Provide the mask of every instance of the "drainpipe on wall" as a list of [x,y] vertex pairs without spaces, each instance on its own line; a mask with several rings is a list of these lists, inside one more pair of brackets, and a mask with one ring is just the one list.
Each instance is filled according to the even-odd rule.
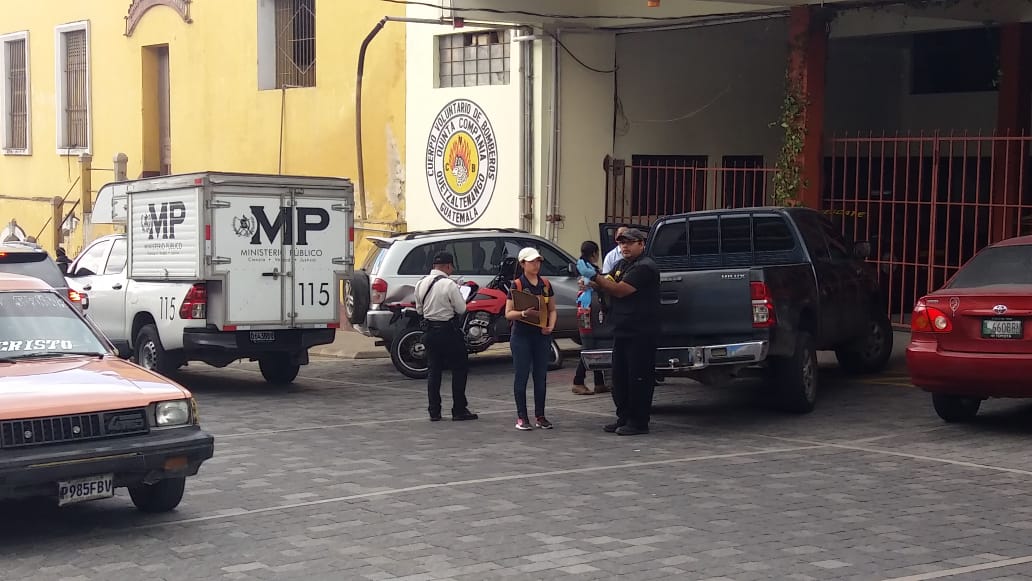
[[559,104],[560,93],[559,82],[559,64],[560,60],[558,38],[559,31],[557,30],[552,40],[552,57],[553,79],[550,116],[552,125],[552,132],[548,173],[548,188],[546,206],[546,237],[554,242],[558,238],[557,212],[559,196],[558,178],[559,172],[560,123]]
[[364,159],[362,136],[362,84],[364,73],[366,52],[371,42],[384,27],[389,22],[441,25],[450,26],[454,28],[461,28],[466,25],[490,27],[494,24],[468,21],[458,17],[433,19],[385,16],[375,25],[362,42],[358,56],[355,105],[356,151],[358,170],[358,200],[357,207],[360,217],[356,217],[356,222],[367,222],[367,217]]
[[533,128],[534,122],[534,77],[533,66],[534,50],[532,42],[542,37],[530,34],[530,29],[520,29],[521,35],[512,40],[520,43],[521,51],[521,66],[523,89],[521,99],[523,117],[522,153],[524,170],[521,178],[520,191],[520,228],[528,232],[533,230],[534,210],[533,196],[534,192],[534,157],[535,153]]

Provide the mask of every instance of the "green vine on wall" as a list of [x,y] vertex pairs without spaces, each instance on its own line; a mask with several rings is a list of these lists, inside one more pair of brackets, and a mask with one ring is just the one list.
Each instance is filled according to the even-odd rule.
[[[806,110],[809,105],[808,97],[803,85],[803,81],[806,74],[804,61],[809,49],[809,31],[799,31],[790,39],[788,48],[789,60],[785,76],[785,91],[781,107],[780,118],[770,125],[783,131],[783,140],[776,164],[772,201],[774,205],[785,206],[802,206],[800,196],[808,184],[803,172],[803,152],[807,137]],[[826,30],[833,17],[833,11],[815,9],[811,13],[810,30]]]
[[781,110],[780,120],[770,125],[783,129],[784,134],[782,146],[778,156],[774,178],[773,204],[780,206],[792,206],[799,205],[798,195],[807,184],[802,174],[802,158],[806,132],[805,113],[807,102],[800,81],[789,67],[786,77],[786,88]]

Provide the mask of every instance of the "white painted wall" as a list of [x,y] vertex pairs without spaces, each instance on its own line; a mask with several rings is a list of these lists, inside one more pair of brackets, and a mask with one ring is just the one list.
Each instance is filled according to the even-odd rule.
[[[523,121],[520,105],[521,84],[519,47],[514,44],[511,49],[510,84],[459,88],[436,88],[438,75],[438,54],[435,36],[459,31],[443,26],[415,24],[407,24],[406,59],[407,98],[406,111],[406,202],[408,229],[416,230],[454,227],[439,212],[433,201],[427,177],[428,143],[437,116],[448,103],[456,99],[468,99],[480,107],[493,128],[498,157],[497,174],[491,200],[479,218],[467,227],[519,227],[519,190],[522,162],[520,140]],[[407,16],[425,18],[440,18],[440,11],[410,5]],[[467,27],[461,31],[470,32],[477,29]]]
[[622,34],[617,37],[618,93],[623,109],[616,122],[615,157],[630,161],[632,155],[708,155],[710,167],[719,165],[723,155],[763,155],[768,164],[773,164],[780,146],[781,132],[768,126],[779,117],[787,52],[787,19],[773,19],[721,26],[669,31]]
[[[601,73],[589,70],[575,61],[570,55],[560,49],[561,98],[560,115],[561,124],[560,145],[559,213],[565,218],[558,231],[558,243],[576,256],[583,240],[597,240],[599,235],[598,224],[605,220],[605,198],[606,176],[603,170],[603,159],[613,151],[614,73]],[[585,64],[601,71],[613,71],[615,63],[616,39],[614,33],[564,33],[560,38],[564,45]]]
[[[519,42],[511,44],[511,80],[508,86],[436,88],[438,68],[435,35],[454,32],[445,26],[407,24],[406,195],[408,229],[416,230],[452,227],[435,208],[427,178],[427,142],[434,122],[442,107],[454,99],[468,99],[480,106],[491,120],[499,152],[498,178],[488,211],[470,227],[520,227],[522,176],[527,162],[532,164],[533,233],[549,235],[547,216],[554,212],[567,218],[558,224],[554,235],[561,246],[574,253],[584,239],[597,239],[599,222],[604,221],[605,175],[602,169],[603,158],[613,151],[613,73],[596,73],[581,67],[567,52],[559,49],[563,79],[559,107],[561,152],[557,184],[558,208],[551,208],[548,202],[552,184],[548,176],[554,127],[551,122],[553,105],[553,41],[549,38],[532,41],[533,51],[533,153],[529,161],[523,158],[521,143],[524,119],[521,97],[523,91]],[[570,51],[587,64],[601,70],[612,70],[615,57],[615,34],[594,32],[590,33],[560,33],[560,38]],[[409,17],[438,18],[440,12],[409,6]]]

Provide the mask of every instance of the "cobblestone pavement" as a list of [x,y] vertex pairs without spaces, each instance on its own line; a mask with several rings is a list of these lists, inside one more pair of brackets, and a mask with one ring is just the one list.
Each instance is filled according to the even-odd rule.
[[763,405],[760,385],[715,389],[673,379],[656,391],[657,412],[651,436],[625,438],[600,432],[613,407],[607,396],[574,396],[569,390],[573,365],[551,374],[550,415],[556,430],[514,431],[509,362],[502,358],[476,358],[469,391],[479,422],[427,422],[423,383],[402,378],[386,361],[315,360],[291,389],[267,387],[250,364],[220,370],[191,366],[179,378],[198,395],[204,427],[216,435],[216,455],[188,485],[187,496],[177,512],[152,517],[135,512],[124,491],[113,499],[56,510],[42,503],[0,504],[0,578],[16,580],[274,579],[473,580],[513,577],[531,579],[871,579],[1028,579],[1032,574],[1032,471],[1030,406],[1017,402],[989,402],[973,426],[944,425],[933,413],[929,397],[908,386],[905,376],[888,375],[858,381],[841,378],[833,367],[822,371],[823,397],[814,414],[790,417]]

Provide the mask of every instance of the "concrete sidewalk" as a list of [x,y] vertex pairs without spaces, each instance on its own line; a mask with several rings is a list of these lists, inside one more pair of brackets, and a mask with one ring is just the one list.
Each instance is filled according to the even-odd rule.
[[315,347],[310,350],[310,355],[315,356],[345,359],[377,359],[390,357],[386,347],[375,346],[376,339],[365,336],[352,328],[342,316],[341,328],[337,330],[335,342]]
[[[344,359],[381,359],[390,357],[387,347],[375,346],[375,339],[361,335],[344,322],[337,332],[336,340],[331,344],[316,347],[310,350],[311,356],[330,357]],[[910,338],[910,333],[898,331],[894,333],[894,347],[888,370],[894,372],[906,372],[905,350]],[[818,360],[823,365],[832,365],[836,364],[834,352],[818,352]],[[560,340],[560,346],[564,353],[572,355],[577,351],[578,347],[574,342],[567,340]],[[508,351],[508,345],[500,344],[491,348],[487,352],[500,351]]]

